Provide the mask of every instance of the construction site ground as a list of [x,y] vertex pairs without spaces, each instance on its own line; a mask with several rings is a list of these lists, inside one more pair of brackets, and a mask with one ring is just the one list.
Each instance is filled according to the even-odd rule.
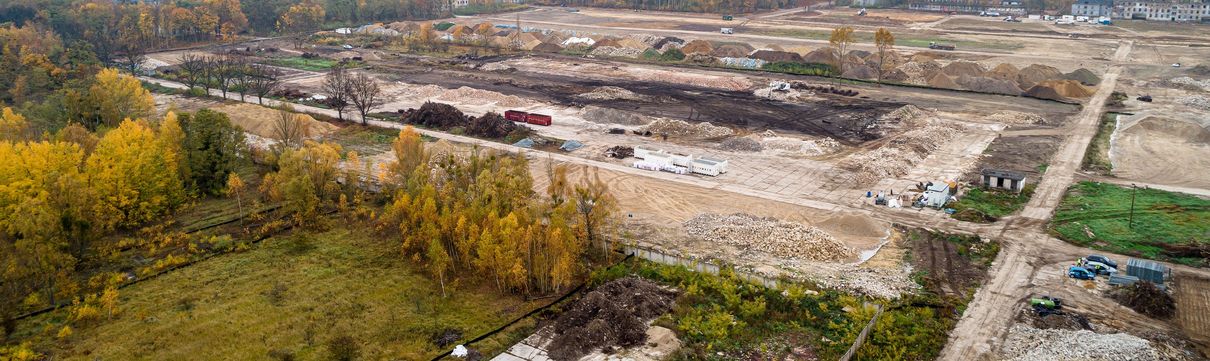
[[[1188,74],[1185,69],[1210,55],[1210,48],[1188,47],[1170,32],[1092,29],[1088,38],[1070,39],[1065,35],[1035,34],[1026,39],[964,19],[947,30],[949,18],[898,11],[875,23],[897,24],[908,35],[950,36],[990,45],[954,52],[946,56],[992,63],[1047,64],[1066,71],[1088,67],[1104,78],[1092,97],[1076,105],[1025,98],[930,89],[844,84],[839,87],[860,91],[861,97],[820,96],[791,102],[762,99],[752,93],[774,79],[837,86],[823,79],[775,74],[642,64],[556,55],[498,58],[472,62],[359,49],[355,51],[374,55],[365,71],[387,84],[389,98],[384,110],[415,108],[428,99],[449,103],[472,115],[518,109],[554,115],[553,127],[535,127],[542,136],[583,141],[587,146],[571,153],[524,150],[499,143],[425,130],[426,135],[486,148],[526,152],[533,162],[536,189],[541,191],[547,161],[572,165],[579,177],[592,167],[610,185],[628,219],[625,226],[641,237],[643,244],[682,255],[724,259],[735,258],[739,250],[684,238],[681,223],[699,214],[743,212],[806,224],[823,229],[859,251],[879,250],[862,264],[843,266],[791,264],[771,257],[738,259],[755,270],[774,274],[785,271],[846,273],[857,267],[902,273],[904,247],[896,242],[891,223],[996,238],[1004,247],[953,332],[941,360],[997,359],[1001,343],[1029,296],[1041,293],[1058,296],[1107,332],[1125,332],[1143,337],[1152,332],[1191,339],[1205,348],[1209,320],[1191,315],[1206,314],[1195,288],[1184,288],[1210,276],[1206,270],[1175,265],[1178,319],[1160,322],[1137,314],[1102,295],[1103,281],[1092,286],[1065,277],[1065,267],[1091,251],[1054,239],[1043,229],[1072,181],[1100,176],[1080,172],[1081,160],[1112,91],[1125,91],[1129,97],[1122,109],[1135,115],[1121,118],[1111,149],[1115,181],[1166,184],[1205,192],[1205,144],[1206,115],[1184,98],[1206,92],[1167,85],[1169,79]],[[982,225],[955,221],[939,211],[877,207],[864,195],[867,190],[909,190],[918,182],[963,178],[985,165],[1027,171],[1039,186],[1022,213]],[[738,137],[768,132],[804,140],[834,139],[840,146],[828,154],[791,156],[774,152],[750,153],[720,149],[719,139],[668,138],[604,134],[612,126],[585,119],[588,105],[642,116],[705,121],[729,127]],[[902,136],[908,128],[871,132],[857,118],[880,116],[908,104],[927,109],[937,121],[962,126],[956,135],[912,162],[906,174],[881,178],[871,184],[852,184],[840,165],[845,156],[878,150]],[[578,13],[542,8],[517,14],[525,25],[621,34],[642,30],[661,35],[718,40],[719,35],[705,30],[682,30],[682,26],[715,25],[718,17],[584,8]],[[615,145],[640,146],[730,159],[730,173],[715,177],[649,172],[629,167],[630,162],[603,158],[603,149]],[[779,11],[758,16],[747,26],[773,32],[827,30],[842,13]],[[826,40],[740,33],[733,39],[767,45],[823,47]],[[1009,124],[986,120],[991,114],[1009,110],[1039,114],[1047,120],[1042,124]],[[579,96],[603,86],[619,87],[640,95],[640,99],[587,99]],[[314,94],[322,81],[322,72],[288,77],[287,85]],[[501,16],[458,18],[458,21],[512,23]],[[301,106],[300,110],[335,116],[332,110]],[[1146,104],[1132,99],[1141,94],[1154,95],[1157,101]],[[373,125],[398,129],[401,124],[374,120]],[[1184,68],[1171,68],[1169,62],[1186,63]],[[149,79],[171,87],[180,84]],[[857,114],[848,120],[836,114]]]

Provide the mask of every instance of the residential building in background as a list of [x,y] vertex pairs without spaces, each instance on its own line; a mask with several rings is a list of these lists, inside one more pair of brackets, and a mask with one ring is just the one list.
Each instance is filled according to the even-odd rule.
[[[1210,2],[1204,1],[1185,2],[1177,1],[1123,1],[1117,3],[1118,13],[1116,17],[1127,19],[1184,22],[1210,22]],[[1075,5],[1073,5],[1073,15],[1075,10]]]
[[1108,17],[1111,16],[1114,8],[1113,0],[1078,0],[1072,4],[1071,15],[1078,16],[1099,17],[1104,16]]

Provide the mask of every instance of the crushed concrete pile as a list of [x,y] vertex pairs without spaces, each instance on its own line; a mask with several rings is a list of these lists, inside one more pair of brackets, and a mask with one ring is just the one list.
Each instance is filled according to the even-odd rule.
[[609,108],[593,106],[586,106],[583,118],[588,121],[603,124],[609,124],[630,125],[634,126],[641,125],[645,125],[651,122],[647,117],[636,113]]
[[1204,96],[1196,95],[1192,95],[1179,98],[1177,101],[1182,104],[1185,105],[1204,110],[1210,110],[1210,99]]
[[1204,80],[1197,80],[1190,77],[1177,77],[1169,80],[1168,83],[1175,85],[1187,86],[1195,88],[1202,90],[1210,91],[1210,81]]
[[904,73],[907,79],[903,82],[918,85],[927,85],[930,78],[939,71],[940,67],[936,62],[926,62],[922,63],[918,62],[906,62],[895,69]]
[[[234,103],[213,108],[213,110],[227,115],[233,125],[237,126],[248,132],[264,138],[276,139],[274,128],[275,120],[281,116],[279,110],[248,103]],[[312,137],[318,137],[329,133],[338,129],[338,127],[330,123],[319,121],[304,113],[294,113],[294,117],[302,122],[306,129],[306,134]]]
[[912,104],[908,104],[882,115],[879,118],[879,122],[885,124],[916,124],[917,121],[928,115],[927,112]]
[[501,94],[497,92],[484,90],[464,86],[459,88],[446,91],[437,98],[442,101],[459,102],[464,104],[477,105],[483,105],[493,103],[498,106],[507,107],[521,107],[529,105],[529,102],[517,96]]
[[589,100],[622,100],[643,101],[647,100],[647,97],[623,88],[612,86],[600,86],[593,89],[593,91],[579,94],[574,97]]
[[938,123],[915,128],[900,135],[891,140],[888,145],[872,151],[852,154],[843,159],[840,163],[840,167],[852,171],[847,180],[858,185],[865,185],[874,183],[886,178],[896,178],[907,174],[917,162],[926,158],[935,150],[960,134],[962,127],[956,124]]
[[731,151],[752,152],[761,152],[764,148],[763,144],[759,140],[752,137],[732,137],[734,138],[729,138],[722,141],[719,146],[722,149]]
[[720,138],[732,135],[735,132],[730,128],[720,126],[716,126],[708,122],[691,123],[681,120],[661,118],[650,123],[639,129],[643,131],[649,131],[655,134],[666,134],[673,137],[705,139],[716,138]]
[[996,78],[979,76],[963,76],[958,78],[956,82],[964,88],[974,91],[986,93],[1012,95],[1020,95],[1022,91],[1015,82]]
[[658,49],[662,52],[664,52],[670,49],[679,49],[685,45],[685,41],[682,39],[674,37],[666,37],[652,45],[653,48]]
[[437,85],[429,84],[417,86],[415,85],[404,85],[396,87],[392,86],[384,92],[388,94],[388,98],[396,98],[400,97],[414,100],[427,99],[441,96],[444,93],[449,89]]
[[597,56],[614,57],[637,58],[643,53],[644,49],[637,49],[615,46],[598,46],[591,51],[591,54]]
[[1024,125],[1041,124],[1045,123],[1045,119],[1040,115],[1032,113],[1019,112],[1015,111],[1003,111],[991,115],[986,118],[987,120],[1006,124],[1017,125]]
[[685,222],[684,227],[689,235],[711,242],[723,243],[740,247],[745,252],[754,251],[767,253],[778,258],[819,261],[842,261],[856,256],[856,251],[829,234],[817,228],[771,218],[759,217],[749,214],[737,213],[731,215],[701,214]]
[[764,148],[775,151],[778,154],[790,156],[819,156],[833,153],[840,149],[841,144],[832,138],[823,138],[807,140],[797,138],[772,135],[767,135],[761,138],[761,142]]
[[556,319],[551,330],[554,336],[548,347],[548,353],[552,360],[575,360],[595,350],[617,347],[623,348],[639,346],[647,342],[647,322],[671,310],[677,293],[644,279],[636,277],[626,277],[603,284],[587,294]]
[[907,73],[900,69],[892,69],[884,74],[882,80],[887,82],[908,83],[912,80]]
[[1001,349],[1003,359],[1039,361],[1058,360],[1126,360],[1145,361],[1160,360],[1161,358],[1157,350],[1146,340],[1126,333],[1100,334],[1087,330],[1039,329],[1018,323],[1011,328]]
[[657,44],[661,44],[666,42],[668,38],[660,36],[648,34],[630,34],[632,35],[627,35],[627,39],[634,40],[641,44],[645,47],[654,47],[658,48]]

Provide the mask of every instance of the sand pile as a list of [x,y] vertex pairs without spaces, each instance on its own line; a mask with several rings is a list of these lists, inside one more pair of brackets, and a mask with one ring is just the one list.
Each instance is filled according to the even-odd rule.
[[1063,74],[1056,68],[1049,66],[1037,64],[1033,64],[1021,69],[1018,73],[1017,84],[1023,89],[1029,89],[1041,81],[1061,78]]
[[1082,84],[1090,86],[1095,86],[1099,84],[1102,79],[1093,72],[1085,68],[1081,68],[1063,75],[1063,79],[1074,80],[1079,82]]
[[1027,91],[1026,94],[1031,96],[1045,99],[1064,100],[1064,98],[1077,99],[1089,97],[1095,93],[1094,89],[1085,86],[1074,80],[1046,80],[1038,83]]
[[799,63],[803,62],[803,57],[802,57],[796,53],[782,51],[766,50],[759,50],[752,53],[749,57],[755,59],[763,60],[767,62],[790,62]]
[[470,105],[484,105],[493,103],[498,106],[505,107],[520,107],[529,105],[529,102],[519,97],[510,95],[506,95],[496,92],[467,87],[465,86],[459,88],[446,91],[436,99],[444,101],[457,102]]
[[620,99],[624,100],[641,101],[647,100],[647,97],[633,92],[623,88],[612,86],[602,86],[594,88],[593,91],[576,95],[576,98],[592,100],[615,100]]
[[716,126],[708,122],[691,123],[681,120],[661,118],[654,121],[641,128],[642,131],[649,131],[655,134],[666,134],[673,137],[693,138],[704,139],[725,137],[733,134],[733,129],[720,126]]
[[651,47],[649,45],[632,38],[624,38],[616,42],[618,46],[624,48],[641,51],[643,51]]
[[952,89],[962,89],[962,87],[958,84],[950,77],[943,73],[939,72],[927,81],[927,85],[937,88]]
[[635,277],[626,277],[603,284],[587,294],[556,319],[552,328],[554,336],[548,349],[550,358],[556,360],[575,360],[597,349],[616,346],[624,348],[644,345],[647,340],[647,322],[672,310],[676,292],[662,287],[650,281]]
[[771,218],[759,217],[749,214],[737,213],[732,215],[702,214],[684,222],[685,231],[691,236],[710,242],[715,242],[736,246],[744,253],[756,251],[771,255],[778,258],[815,261],[842,261],[856,257],[856,251],[829,234],[817,228]]
[[554,43],[549,43],[545,42],[532,48],[531,51],[541,53],[560,53],[563,49],[562,47]]
[[916,62],[923,62],[936,61],[934,60],[945,58],[945,54],[929,51],[921,51],[923,52],[918,52],[912,55],[911,61]]
[[714,49],[709,42],[702,40],[694,40],[684,45],[681,49],[685,54],[704,54],[708,55],[712,53]]
[[786,49],[781,46],[777,44],[766,44],[762,49],[772,50],[777,51],[787,51]]
[[621,47],[617,40],[611,38],[607,38],[595,42],[594,47]]
[[535,40],[525,43],[521,46],[521,49],[526,50],[532,51],[532,50],[541,45],[545,43],[540,40]]
[[398,86],[391,86],[384,92],[388,94],[387,98],[406,98],[412,100],[419,100],[437,97],[445,93],[448,89],[437,85],[429,84],[417,86],[415,85],[405,84]]
[[[278,110],[248,103],[234,103],[213,108],[213,110],[224,113],[228,116],[231,122],[245,131],[266,138],[275,138],[273,122],[281,116]],[[307,129],[307,133],[312,137],[322,136],[338,129],[335,125],[325,122],[318,121],[305,113],[295,113],[296,118],[300,119]]]
[[1003,111],[991,115],[985,118],[987,120],[1006,124],[1017,125],[1028,125],[1045,123],[1045,119],[1041,115],[1030,113],[1011,111]]
[[1020,70],[1014,65],[1006,63],[1001,63],[984,75],[991,78],[1011,81],[1016,83],[1019,75]]
[[806,54],[803,58],[803,61],[809,63],[832,64],[836,64],[839,62],[834,50],[830,48],[820,48]]
[[865,65],[848,65],[846,71],[842,75],[842,77],[854,79],[873,79],[877,78],[878,74],[873,68]]
[[607,124],[632,125],[645,125],[651,122],[647,117],[636,113],[609,108],[593,106],[586,106],[583,118],[588,121],[596,123]]
[[940,69],[941,71],[948,76],[954,78],[959,78],[964,76],[973,77],[982,76],[986,69],[978,63],[963,60],[959,60],[950,63]]
[[957,83],[967,89],[974,91],[987,93],[1013,95],[1020,95],[1022,91],[1015,82],[995,78],[978,76],[974,77],[968,76],[963,76],[957,79]]
[[811,47],[803,46],[791,46],[787,47],[783,47],[783,50],[788,51],[794,52],[804,56],[804,57],[812,51]]

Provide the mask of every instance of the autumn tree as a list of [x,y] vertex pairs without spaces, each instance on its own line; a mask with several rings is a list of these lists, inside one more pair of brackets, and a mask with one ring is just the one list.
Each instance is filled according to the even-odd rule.
[[273,140],[275,141],[271,148],[275,154],[279,155],[287,149],[292,149],[303,145],[304,141],[310,137],[308,124],[301,114],[296,113],[290,105],[287,104],[277,111],[277,116],[273,120],[271,131]]
[[154,114],[155,108],[154,100],[149,91],[144,88],[139,80],[131,76],[122,74],[114,69],[105,69],[98,73],[94,83],[89,89],[87,97],[89,103],[95,111],[89,119],[85,119],[90,128],[95,129],[100,125],[111,126],[116,126],[125,119],[137,119],[146,118]]
[[358,73],[349,77],[347,87],[349,100],[359,112],[363,125],[368,125],[367,115],[375,108],[381,106],[384,102],[381,88],[373,78],[362,73]]
[[281,72],[276,69],[267,66],[259,65],[253,65],[248,68],[249,72],[247,75],[249,78],[247,83],[250,91],[257,96],[258,103],[263,105],[265,98],[279,89],[282,84],[280,77]]
[[316,31],[323,22],[325,15],[325,11],[323,7],[317,4],[304,2],[290,6],[285,12],[283,12],[275,25],[278,33],[291,36],[295,49],[301,49],[308,35]]
[[877,47],[879,61],[878,70],[878,80],[881,84],[884,73],[887,70],[886,65],[886,60],[895,44],[895,39],[893,34],[885,28],[879,28],[875,33],[875,43]]
[[829,39],[829,43],[835,53],[837,61],[837,67],[840,73],[843,74],[846,67],[846,60],[845,58],[848,53],[848,47],[855,41],[853,33],[853,27],[846,26],[833,29]]
[[350,104],[352,90],[352,82],[353,76],[342,66],[335,66],[327,73],[321,86],[322,90],[327,94],[326,104],[338,112],[338,119],[344,120],[343,115],[344,111]]
[[89,187],[96,193],[97,199],[91,210],[98,215],[99,226],[105,229],[132,226],[158,218],[174,208],[184,200],[183,188],[178,173],[176,156],[171,149],[167,149],[167,142],[160,142],[158,134],[141,121],[125,120],[116,128],[105,133],[85,164]]
[[0,141],[19,141],[30,137],[27,133],[29,125],[25,117],[16,113],[9,107],[4,107],[0,112]]
[[180,57],[180,61],[178,66],[177,79],[179,80],[191,89],[208,82],[206,68],[208,66],[206,57],[202,55],[192,54],[185,54]]
[[235,171],[228,174],[225,191],[226,195],[236,198],[237,202],[238,217],[242,220],[244,215],[244,211],[242,205],[242,195],[246,188],[246,186],[241,177]]
[[339,195],[339,187],[337,183],[338,167],[341,158],[339,145],[328,143],[318,143],[308,141],[299,149],[286,149],[279,158],[277,165],[278,171],[267,174],[262,181],[262,191],[272,201],[282,202],[284,211],[291,215],[298,224],[311,224],[318,218],[320,208],[332,201],[335,196]]
[[186,160],[184,165],[188,170],[185,182],[191,188],[203,194],[218,195],[224,190],[228,177],[234,170],[246,146],[243,131],[231,123],[226,114],[206,109],[202,109],[191,115],[183,114],[179,117],[185,134],[181,148]]
[[146,61],[148,52],[152,47],[154,27],[153,18],[146,7],[137,7],[125,13],[118,22],[115,42],[117,50],[121,55],[127,71],[133,74],[137,74],[140,66]]

